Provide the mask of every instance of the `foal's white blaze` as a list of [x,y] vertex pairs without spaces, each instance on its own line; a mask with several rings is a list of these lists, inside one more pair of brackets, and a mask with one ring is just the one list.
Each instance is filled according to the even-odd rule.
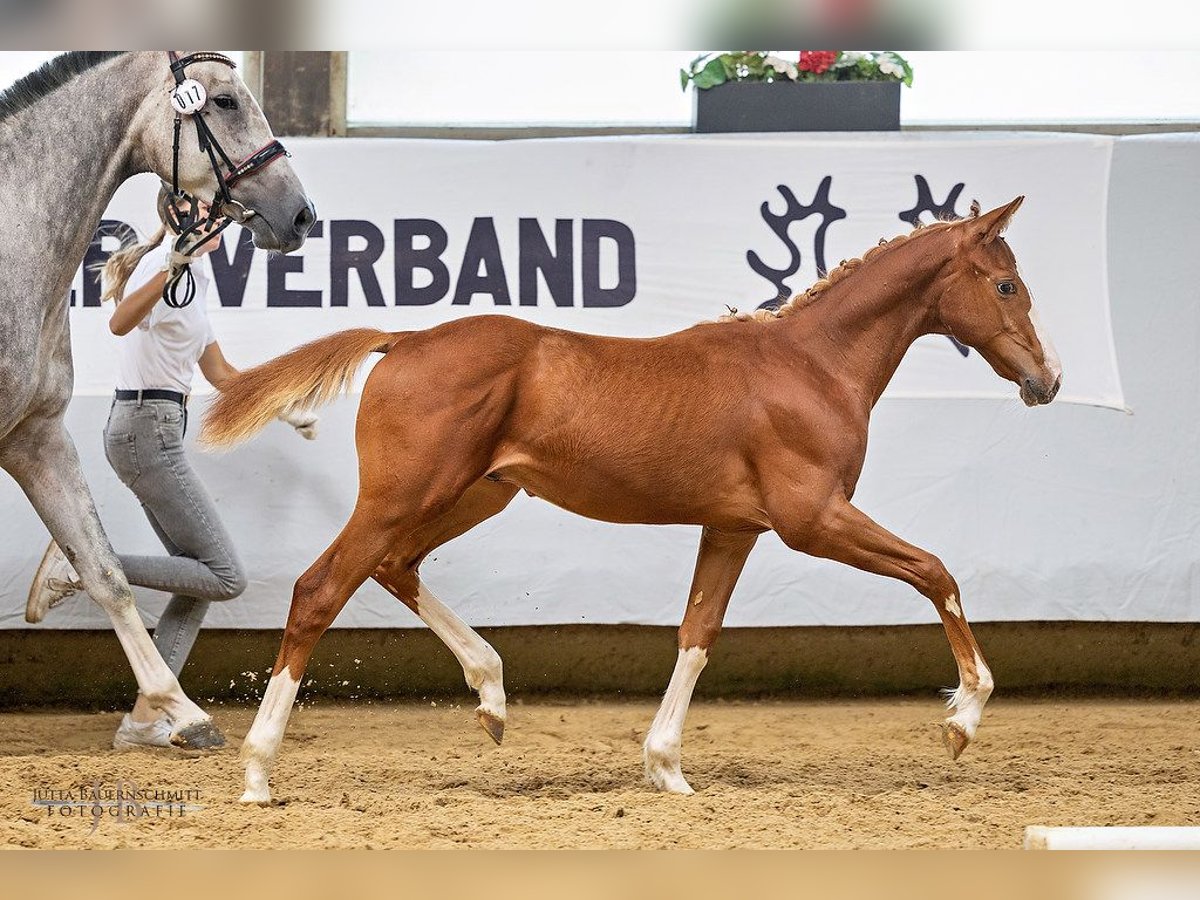
[[1037,337],[1042,347],[1046,366],[1056,380],[1060,378],[1062,373],[1061,363],[1053,343],[1045,330],[1035,307],[1031,305],[1029,316]]
[[270,800],[269,780],[270,768],[282,741],[287,722],[298,691],[299,681],[293,678],[286,667],[270,679],[256,718],[243,744],[242,755],[246,767],[245,790],[240,799],[243,803],[267,804]]
[[477,692],[480,698],[480,710],[498,718],[503,722],[506,718],[506,699],[503,685],[502,662],[496,651],[467,624],[433,595],[423,583],[419,583],[417,602],[419,616],[454,654],[462,666],[467,685]]
[[973,738],[977,730],[984,706],[992,693],[994,685],[992,674],[980,656],[975,654],[976,682],[973,688],[960,681],[959,688],[949,697],[948,706],[955,712],[947,721],[961,727],[968,739]]
[[707,661],[707,649],[695,647],[679,650],[675,668],[664,698],[648,733],[643,748],[646,777],[653,785],[661,790],[685,795],[695,793],[681,773],[681,743],[683,727],[695,684]]
[[957,600],[956,595],[952,594],[945,600],[945,605],[948,611],[958,618],[962,618],[962,612]]

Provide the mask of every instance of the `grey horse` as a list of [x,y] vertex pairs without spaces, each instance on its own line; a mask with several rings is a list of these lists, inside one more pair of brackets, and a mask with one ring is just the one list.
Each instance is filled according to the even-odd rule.
[[[133,595],[101,524],[63,418],[74,387],[68,317],[69,287],[108,203],[119,185],[135,174],[152,171],[169,184],[172,179],[175,111],[170,104],[175,82],[166,52],[74,52],[61,55],[0,94],[0,466],[18,482],[51,534],[76,568],[85,590],[108,613],[143,696],[171,719],[173,744],[201,749],[221,746],[225,740],[208,715],[189,699],[157,652],[136,610]],[[281,158],[237,184],[233,199],[252,212],[246,222],[258,247],[287,253],[301,246],[315,219],[313,207],[287,160]],[[207,60],[189,64],[185,74],[207,89],[206,122],[232,161],[246,159],[273,139],[269,126],[249,90],[228,64]],[[180,134],[177,177],[180,189],[207,200],[219,189],[214,167],[199,145],[196,131],[185,118]]]

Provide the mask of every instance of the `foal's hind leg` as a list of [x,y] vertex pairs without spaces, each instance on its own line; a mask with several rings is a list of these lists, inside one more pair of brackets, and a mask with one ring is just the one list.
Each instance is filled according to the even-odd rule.
[[269,803],[269,772],[279,748],[301,679],[315,645],[351,596],[381,562],[396,535],[380,525],[389,519],[378,515],[374,507],[363,503],[360,495],[359,503],[342,531],[331,545],[295,583],[292,602],[279,653],[259,710],[242,746],[242,757],[246,767],[244,802]]
[[447,646],[462,665],[468,686],[478,693],[481,701],[475,713],[481,726],[498,745],[502,740],[506,719],[506,699],[503,685],[502,662],[495,650],[454,612],[439,601],[419,579],[418,570],[421,561],[435,548],[460,535],[504,509],[519,490],[516,486],[480,480],[469,489],[449,513],[422,529],[401,548],[396,547],[372,577],[415,612]]
[[941,619],[958,668],[960,683],[948,701],[953,714],[945,721],[943,735],[951,756],[956,759],[976,733],[984,706],[993,691],[993,679],[964,615],[958,586],[941,562],[935,556],[896,537],[845,500],[839,500],[803,532],[777,528],[784,541],[790,546],[813,555],[837,560],[863,570],[906,581],[932,601]]
[[135,606],[133,595],[99,520],[91,494],[81,472],[74,445],[59,420],[29,420],[7,438],[5,447],[0,452],[0,465],[10,473],[22,487],[55,541],[71,561],[88,595],[106,611],[133,670],[140,692],[152,706],[168,716],[172,727],[171,741],[179,746],[194,749],[209,749],[222,746],[225,740],[210,718],[184,694],[176,679],[153,644]]
[[683,727],[694,686],[707,661],[709,651],[719,632],[731,593],[758,535],[742,533],[731,534],[705,528],[702,533],[699,553],[684,618],[679,630],[677,662],[664,698],[644,742],[643,754],[646,777],[658,789],[674,793],[693,794],[681,771],[681,744]]

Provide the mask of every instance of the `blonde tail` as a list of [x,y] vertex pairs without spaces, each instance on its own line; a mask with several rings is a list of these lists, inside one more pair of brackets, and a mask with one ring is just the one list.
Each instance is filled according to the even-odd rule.
[[211,447],[229,446],[253,436],[281,413],[290,408],[311,408],[328,402],[348,388],[361,364],[373,352],[387,352],[400,334],[362,328],[335,333],[298,347],[274,359],[241,373],[225,386],[205,413],[200,442]]

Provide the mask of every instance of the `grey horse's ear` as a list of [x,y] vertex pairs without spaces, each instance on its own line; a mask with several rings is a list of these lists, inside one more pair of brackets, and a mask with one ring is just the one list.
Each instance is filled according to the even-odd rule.
[[977,199],[973,199],[970,204],[969,217],[972,218],[977,218],[981,212],[981,207],[979,202]]

